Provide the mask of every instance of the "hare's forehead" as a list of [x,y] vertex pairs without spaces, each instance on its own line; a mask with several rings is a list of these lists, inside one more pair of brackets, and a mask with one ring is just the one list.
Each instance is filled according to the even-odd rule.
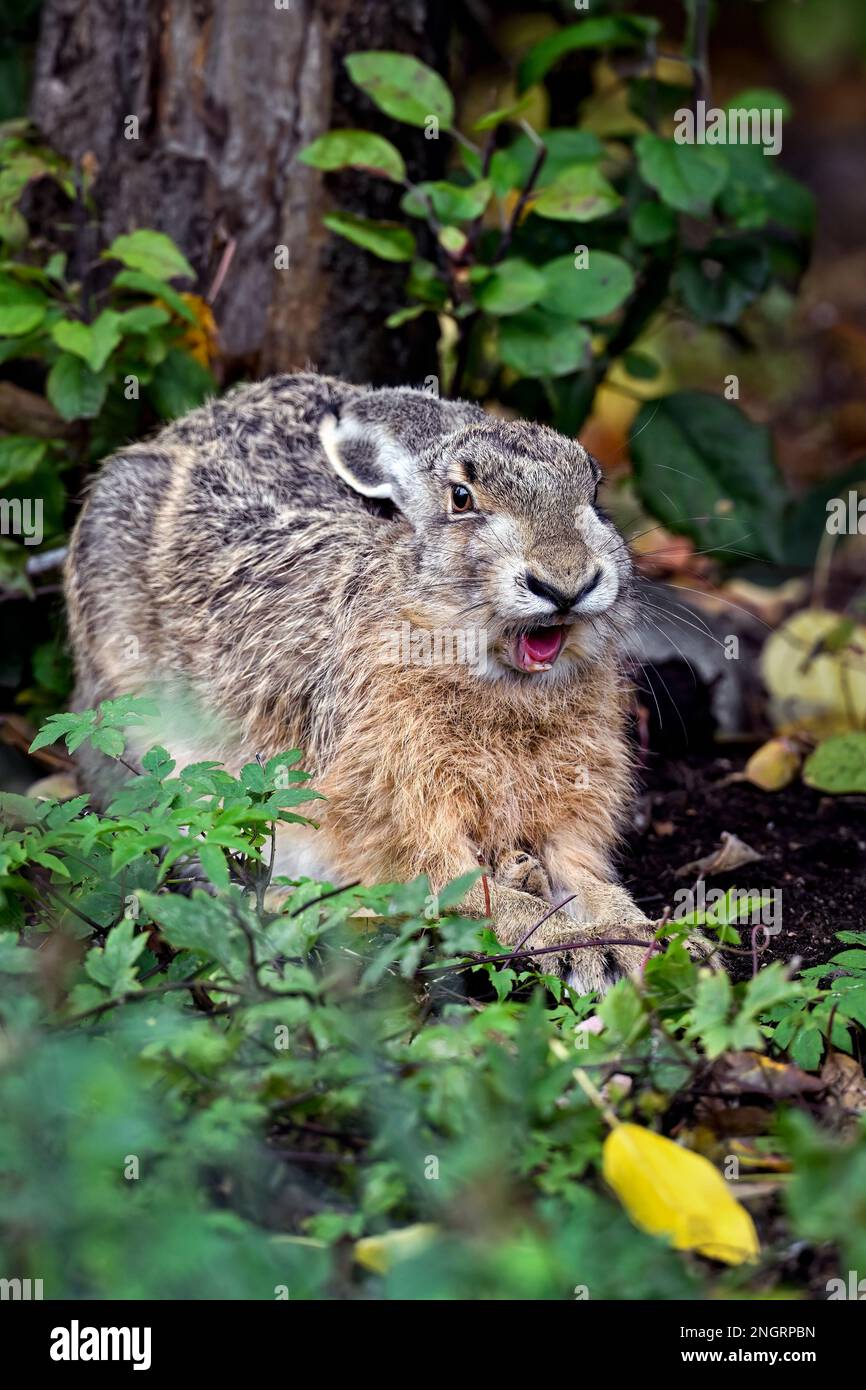
[[494,493],[507,494],[513,493],[522,498],[561,495],[563,489],[571,489],[580,484],[594,485],[593,465],[580,444],[549,432],[504,422],[498,429],[467,430],[451,438],[448,462],[457,465],[465,481],[478,484]]
[[449,469],[452,479],[458,476],[472,487],[480,501],[520,512],[560,511],[565,502],[592,499],[595,485],[592,468],[588,461],[566,455],[541,458],[538,454],[515,451],[473,455],[462,452],[457,456],[457,467]]

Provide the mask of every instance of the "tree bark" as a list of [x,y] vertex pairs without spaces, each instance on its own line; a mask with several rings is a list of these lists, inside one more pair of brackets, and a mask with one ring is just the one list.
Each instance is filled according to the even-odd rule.
[[[291,0],[260,0],[46,0],[36,64],[31,114],[49,143],[73,161],[88,155],[98,168],[94,192],[105,240],[143,225],[164,231],[178,243],[196,269],[203,294],[225,273],[214,300],[227,376],[314,367],[355,381],[412,382],[435,370],[435,326],[423,318],[394,333],[383,326],[386,315],[401,305],[406,266],[382,262],[326,232],[321,218],[334,203],[369,217],[398,216],[399,188],[360,173],[324,177],[296,160],[301,148],[331,127],[362,126],[397,139],[414,178],[436,176],[441,155],[436,141],[425,141],[423,132],[388,121],[348,80],[341,62],[348,52],[381,47],[408,52],[442,68],[447,24],[435,0]],[[276,268],[276,247],[288,248],[289,269]]]

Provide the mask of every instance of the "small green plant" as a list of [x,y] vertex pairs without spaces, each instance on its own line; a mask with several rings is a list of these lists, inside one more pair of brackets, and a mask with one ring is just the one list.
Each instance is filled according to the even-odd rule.
[[[646,962],[641,979],[620,981],[603,1000],[579,998],[531,970],[531,943],[517,956],[500,948],[488,925],[459,915],[467,879],[431,898],[426,880],[370,887],[271,879],[276,827],[316,816],[316,796],[294,750],[232,776],[213,762],[180,769],[156,747],[123,782],[103,815],[82,795],[64,803],[6,795],[0,851],[0,1260],[6,1276],[43,1278],[46,1297],[227,1297],[573,1298],[681,1298],[787,1287],[778,1223],[808,1243],[834,1242],[843,1270],[861,1255],[864,1234],[831,1194],[808,1201],[823,1166],[833,1167],[834,1191],[851,1192],[863,1168],[866,1131],[835,1141],[801,1117],[789,1124],[776,1098],[807,1093],[816,1083],[785,1062],[783,1049],[799,1029],[814,1027],[846,1049],[866,1010],[866,951],[844,951],[827,967],[792,980],[777,963],[738,983],[693,961],[677,938]],[[737,1198],[730,1162],[794,1167],[793,1187],[749,1204],[765,1245],[759,1263],[729,1269],[678,1251],[634,1226],[602,1177],[607,1127],[625,1123],[647,1140],[673,1132],[724,1171]],[[37,743],[92,744],[121,763],[127,726],[141,739],[153,711],[144,701],[125,699],[48,720]],[[757,1139],[732,1141],[720,1119],[716,1148],[707,1153],[709,1115],[701,1098],[728,1094],[733,1107],[748,1093]],[[715,908],[715,928],[730,941],[732,912]],[[683,1127],[700,1112],[700,1145]],[[663,1166],[680,1152],[671,1144],[653,1159]],[[689,925],[667,923],[660,932],[681,936]]]

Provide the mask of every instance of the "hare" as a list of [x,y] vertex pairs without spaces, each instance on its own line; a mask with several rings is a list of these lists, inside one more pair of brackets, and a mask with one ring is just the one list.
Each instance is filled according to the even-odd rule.
[[[635,613],[632,570],[625,542],[595,503],[601,469],[581,445],[546,427],[491,417],[478,407],[409,388],[375,390],[303,373],[238,388],[107,461],[92,487],[74,532],[67,564],[67,593],[79,708],[125,693],[154,695],[162,709],[158,737],[180,763],[218,757],[233,771],[255,757],[299,746],[326,800],[317,804],[320,828],[285,826],[278,833],[276,873],[368,882],[404,880],[425,872],[434,890],[481,863],[492,867],[492,912],[501,942],[549,950],[536,958],[546,972],[560,971],[579,991],[600,990],[641,963],[653,927],[613,876],[610,857],[631,796],[630,757],[624,732],[628,694],[618,655]],[[84,784],[105,795],[107,766],[84,765]],[[466,911],[485,916],[486,895],[480,882],[467,895]],[[532,932],[549,903],[570,900]],[[529,871],[511,861],[525,850]]]

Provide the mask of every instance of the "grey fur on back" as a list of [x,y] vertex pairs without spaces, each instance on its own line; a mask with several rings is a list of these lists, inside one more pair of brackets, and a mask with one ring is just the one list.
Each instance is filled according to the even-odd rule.
[[[363,583],[367,589],[387,532],[403,524],[388,503],[364,497],[338,477],[320,445],[321,422],[353,406],[362,421],[384,421],[398,409],[406,443],[417,448],[431,437],[487,418],[477,406],[443,401],[409,387],[374,390],[309,373],[276,377],[234,389],[164,428],[154,439],[128,446],[106,461],[91,486],[71,544],[66,573],[70,625],[77,667],[74,707],[87,708],[123,692],[148,691],[154,679],[181,677],[202,708],[217,706],[242,736],[269,721],[306,746],[315,742],[303,716],[314,689],[328,687],[327,652],[332,624],[350,621],[352,593]],[[103,801],[124,771],[87,747],[78,757],[85,782]],[[231,760],[236,740],[214,725],[212,756]],[[275,698],[273,681],[262,677],[279,662],[282,696]],[[322,592],[330,595],[329,611],[323,611]],[[310,660],[299,660],[298,646],[306,648]]]

